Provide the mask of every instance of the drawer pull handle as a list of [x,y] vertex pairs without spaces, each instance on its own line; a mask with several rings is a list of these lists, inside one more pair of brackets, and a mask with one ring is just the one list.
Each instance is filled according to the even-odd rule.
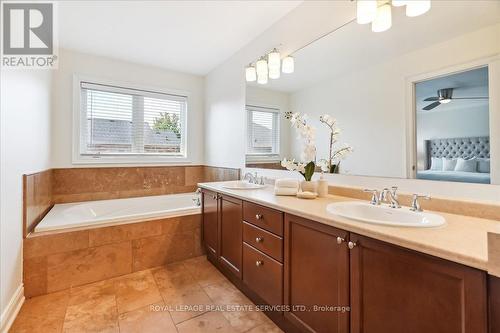
[[357,244],[355,242],[349,241],[348,243],[348,247],[349,249],[353,249]]
[[217,198],[218,200],[217,195],[214,195],[212,196],[213,200],[217,200]]
[[259,243],[263,242],[263,238],[262,237],[258,237],[254,240],[258,243]]
[[255,216],[257,220],[259,220],[263,218],[263,215],[261,214],[256,214],[256,216]]
[[341,237],[337,237],[336,242],[337,240],[337,244],[340,244],[338,245],[342,244],[343,241],[344,243],[345,239]]
[[258,267],[263,265],[265,263],[263,261],[259,260],[257,261],[256,262],[256,266]]

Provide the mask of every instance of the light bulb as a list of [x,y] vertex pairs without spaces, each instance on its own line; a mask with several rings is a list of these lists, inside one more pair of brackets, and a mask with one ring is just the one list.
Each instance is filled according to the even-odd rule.
[[451,99],[447,98],[439,100],[439,103],[444,104],[450,103],[451,101]]
[[279,73],[280,67],[280,54],[278,50],[274,48],[272,52],[268,54],[268,66],[270,71],[273,69],[277,69]]
[[392,1],[391,0],[392,6],[396,7],[400,7],[408,4],[409,0],[393,0]]
[[266,60],[262,57],[256,63],[256,70],[257,74],[262,76],[263,75],[267,76],[268,72],[268,64]]
[[263,74],[265,73],[257,73],[257,83],[262,84],[267,84],[268,82],[268,77],[267,73]]
[[280,69],[279,67],[277,68],[269,68],[269,78],[272,79],[279,79],[280,77]]
[[414,1],[409,1],[407,2],[406,11],[406,16],[411,17],[415,17],[423,14],[427,12],[431,7],[431,1],[429,0],[412,0]]
[[362,24],[366,24],[374,21],[376,17],[377,13],[377,1],[375,0],[358,0],[357,3],[357,23]]
[[382,32],[388,30],[392,25],[392,19],[391,6],[387,3],[377,8],[377,14],[375,19],[372,23],[372,27],[371,27],[373,32]]
[[294,71],[294,59],[292,56],[288,56],[284,58],[282,62],[282,72],[285,73],[293,73]]
[[245,72],[246,80],[247,82],[251,82],[256,81],[257,76],[256,75],[256,71],[255,67],[251,64],[249,66],[245,68]]

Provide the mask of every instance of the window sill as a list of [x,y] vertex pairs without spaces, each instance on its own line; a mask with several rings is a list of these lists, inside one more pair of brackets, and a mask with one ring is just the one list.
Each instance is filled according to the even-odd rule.
[[79,155],[74,157],[73,155],[72,164],[77,165],[117,164],[132,164],[136,165],[145,164],[172,164],[176,165],[183,164],[191,164],[192,162],[189,158],[181,156],[178,157],[174,156],[159,156],[137,155],[99,155],[101,156],[93,155]]

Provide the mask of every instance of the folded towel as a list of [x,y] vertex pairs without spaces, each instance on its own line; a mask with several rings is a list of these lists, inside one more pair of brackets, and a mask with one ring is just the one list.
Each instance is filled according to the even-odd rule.
[[295,189],[299,187],[299,181],[295,179],[284,178],[282,179],[276,179],[275,182],[275,187],[278,188],[295,188]]
[[274,193],[275,195],[290,196],[294,196],[297,194],[298,190],[298,188],[291,188],[279,187],[275,187],[274,189]]

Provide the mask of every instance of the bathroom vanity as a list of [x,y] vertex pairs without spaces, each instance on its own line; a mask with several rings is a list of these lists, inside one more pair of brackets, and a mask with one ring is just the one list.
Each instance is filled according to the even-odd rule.
[[[445,213],[447,223],[444,227],[420,229],[369,225],[330,215],[325,208],[329,203],[354,199],[335,196],[311,201],[302,200],[292,197],[275,197],[269,189],[239,191],[224,188],[221,183],[201,183],[203,202],[203,238],[209,260],[256,303],[277,306],[267,314],[287,332],[492,332],[498,332],[499,297],[499,280],[486,272],[485,242],[478,244],[495,222]],[[478,220],[473,231],[463,229],[470,225],[470,220]]]

